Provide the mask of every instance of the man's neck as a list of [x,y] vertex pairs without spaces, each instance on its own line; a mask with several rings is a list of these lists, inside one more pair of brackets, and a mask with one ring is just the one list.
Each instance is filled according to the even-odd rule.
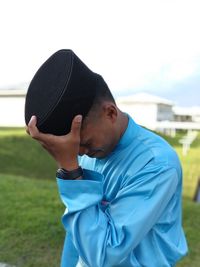
[[126,130],[128,125],[128,119],[129,121],[127,114],[119,110],[119,118],[120,134],[120,139]]

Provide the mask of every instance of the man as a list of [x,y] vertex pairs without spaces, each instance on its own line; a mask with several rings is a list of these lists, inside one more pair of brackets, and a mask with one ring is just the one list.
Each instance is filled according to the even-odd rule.
[[62,221],[67,232],[63,252],[61,266],[66,267],[80,266],[101,267],[138,267],[142,266],[149,267],[162,267],[173,266],[187,253],[187,246],[181,223],[181,206],[182,172],[180,163],[174,150],[160,137],[136,124],[130,116],[119,110],[108,87],[103,85],[95,96],[93,103],[86,116],[79,114],[75,116],[72,122],[70,132],[64,135],[58,136],[53,134],[43,133],[37,129],[37,116],[32,116],[27,129],[28,133],[42,145],[55,159],[59,167],[57,174],[57,180],[60,196],[66,208]]

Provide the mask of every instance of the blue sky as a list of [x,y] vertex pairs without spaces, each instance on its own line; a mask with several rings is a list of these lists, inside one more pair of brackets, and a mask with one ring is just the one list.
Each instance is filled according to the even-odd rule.
[[0,51],[0,88],[4,88],[30,81],[38,67],[53,53],[62,48],[71,48],[90,68],[104,77],[115,96],[130,94],[141,91],[152,92],[169,98],[181,105],[200,105],[200,41],[199,32],[200,18],[199,14],[200,6],[200,1],[196,0],[108,0],[75,0],[71,1],[65,0],[7,0],[0,2],[0,32],[1,36]]

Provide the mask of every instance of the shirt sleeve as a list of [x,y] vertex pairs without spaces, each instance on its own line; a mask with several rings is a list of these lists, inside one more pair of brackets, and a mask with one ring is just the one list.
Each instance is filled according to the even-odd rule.
[[75,248],[72,241],[71,237],[69,233],[67,233],[65,237],[65,239],[62,253],[61,264],[60,266],[63,267],[75,267],[77,264],[79,256],[76,249]]
[[94,171],[84,170],[83,180],[72,181],[57,179],[58,186],[61,198],[66,208],[63,218],[63,224],[71,236],[73,243],[81,258],[88,266],[97,267],[105,267],[114,266],[125,259],[144,237],[157,221],[162,214],[175,191],[178,183],[178,177],[175,168],[168,168],[154,164],[145,168],[140,172],[131,177],[126,180],[114,199],[105,210],[101,208],[101,202],[103,195],[102,175]]

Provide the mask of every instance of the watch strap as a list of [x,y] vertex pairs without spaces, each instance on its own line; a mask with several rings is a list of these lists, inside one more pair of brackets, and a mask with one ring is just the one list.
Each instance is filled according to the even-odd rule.
[[83,169],[79,166],[78,168],[73,170],[69,171],[63,168],[59,168],[56,173],[56,177],[61,179],[68,180],[74,180],[82,176],[83,174]]

